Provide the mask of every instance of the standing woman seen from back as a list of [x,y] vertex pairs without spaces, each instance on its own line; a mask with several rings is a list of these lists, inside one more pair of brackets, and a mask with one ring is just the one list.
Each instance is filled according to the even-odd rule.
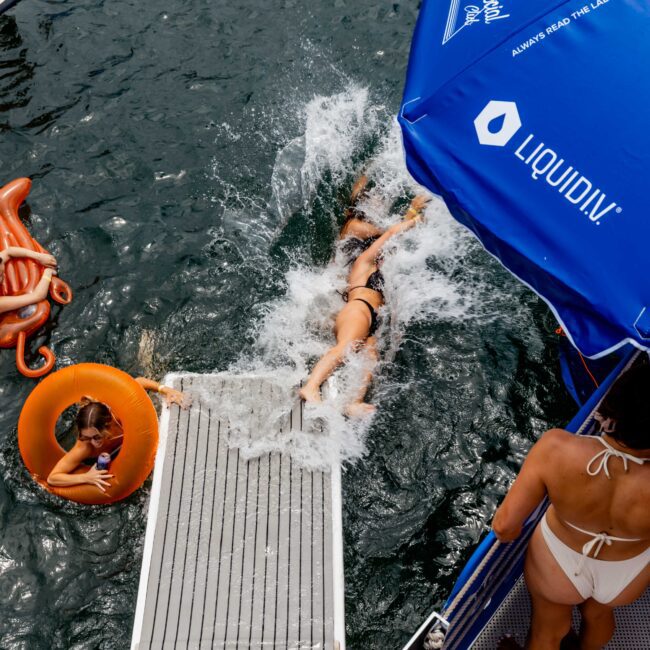
[[627,371],[617,380],[599,406],[596,418],[600,423],[601,436],[579,436],[560,429],[548,430],[531,449],[516,479],[494,517],[493,529],[500,542],[511,542],[519,536],[524,522],[546,495],[551,504],[530,540],[525,565],[525,578],[532,600],[533,614],[527,648],[534,650],[558,649],[563,638],[570,633],[573,607],[578,606],[582,616],[579,647],[583,650],[596,650],[608,643],[615,630],[614,608],[632,603],[650,586],[650,400],[650,365],[646,362]]

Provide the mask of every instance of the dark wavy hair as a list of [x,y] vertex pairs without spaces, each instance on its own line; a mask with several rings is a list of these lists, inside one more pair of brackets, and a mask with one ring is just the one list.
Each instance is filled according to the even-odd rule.
[[375,236],[364,239],[361,239],[357,237],[350,237],[344,240],[341,246],[341,252],[346,256],[346,264],[349,265],[353,263],[358,257],[362,253],[370,247],[379,237]]
[[640,450],[650,449],[650,365],[643,363],[632,368],[624,373],[614,384],[598,408],[599,414],[605,418],[611,418],[615,423],[614,429],[609,435],[622,444],[631,449]]
[[76,417],[76,423],[78,432],[86,429],[93,428],[102,433],[108,429],[112,419],[111,411],[104,403],[93,401],[80,408]]
[[354,205],[353,206],[347,207],[344,211],[344,225],[348,223],[350,220],[355,219],[362,221],[367,221],[367,216],[363,210],[361,210]]

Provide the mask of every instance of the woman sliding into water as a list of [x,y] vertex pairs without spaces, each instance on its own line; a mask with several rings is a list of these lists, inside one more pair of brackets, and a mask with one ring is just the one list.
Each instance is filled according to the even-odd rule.
[[[383,233],[363,220],[356,210],[348,210],[347,219],[341,232],[341,237],[352,236],[361,242],[358,248],[364,249],[353,261],[348,277],[348,286],[342,298],[346,304],[337,315],[334,328],[337,343],[317,362],[305,384],[298,392],[306,402],[321,402],[320,386],[344,360],[346,354],[351,350],[357,352],[365,348],[373,360],[377,359],[375,332],[379,325],[377,310],[384,305],[384,280],[380,269],[383,247],[392,237],[413,227],[422,219],[421,211],[430,199],[421,194],[413,199],[403,221],[392,226]],[[375,407],[363,401],[372,375],[370,370],[365,376],[356,398],[347,410],[348,415],[357,416],[373,412]],[[365,176],[356,183],[351,197],[354,202],[365,186]]]

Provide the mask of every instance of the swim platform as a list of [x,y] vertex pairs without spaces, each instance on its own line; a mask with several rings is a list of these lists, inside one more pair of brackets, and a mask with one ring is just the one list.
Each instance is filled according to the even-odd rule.
[[[473,650],[493,650],[505,635],[511,635],[523,646],[530,626],[531,614],[530,598],[523,577],[520,577],[485,627],[479,638],[471,646]],[[646,590],[643,596],[630,605],[615,609],[616,629],[613,637],[603,650],[639,650],[650,645],[650,623],[648,619],[648,611],[650,611],[650,590]],[[573,618],[573,628],[578,631],[580,623],[580,615],[575,607]]]
[[[345,650],[340,470],[337,465],[328,472],[306,470],[287,454],[269,453],[246,461],[237,448],[227,448],[228,414],[218,406],[245,393],[254,405],[279,398],[271,380],[254,376],[171,374],[165,377],[164,384],[199,395],[211,395],[208,405],[195,396],[191,409],[164,408],[160,419],[160,441],[154,472],[131,648],[135,650],[163,650],[179,648],[285,648]],[[297,397],[278,426],[283,431],[303,431],[303,404]],[[251,429],[266,433],[271,425],[253,408]]]

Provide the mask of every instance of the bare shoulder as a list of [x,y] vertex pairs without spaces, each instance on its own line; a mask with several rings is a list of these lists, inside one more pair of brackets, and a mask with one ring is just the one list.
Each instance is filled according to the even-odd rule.
[[544,433],[540,439],[545,439],[551,441],[560,441],[564,442],[568,439],[574,438],[575,434],[569,432],[563,429],[559,428],[553,428],[548,430]]
[[594,449],[595,442],[588,436],[577,435],[562,429],[551,429],[543,434],[534,447],[535,454],[531,454],[534,458],[535,463],[548,481],[552,481],[553,477],[557,478],[566,475],[566,472],[581,474],[589,460],[598,449]]
[[526,462],[531,469],[533,468],[545,475],[550,471],[553,472],[561,464],[566,460],[572,457],[578,450],[574,447],[576,436],[573,434],[562,429],[556,428],[545,431],[539,439],[531,449],[527,457]]
[[534,447],[539,452],[551,452],[556,450],[560,446],[566,447],[566,445],[571,443],[575,439],[575,435],[565,430],[557,428],[553,428],[544,432]]
[[91,457],[93,454],[93,448],[89,443],[77,440],[71,449],[67,452],[65,457],[71,460],[81,461]]
[[350,277],[356,274],[367,273],[374,265],[374,257],[368,255],[368,249],[358,256],[356,260],[353,263],[350,270]]

